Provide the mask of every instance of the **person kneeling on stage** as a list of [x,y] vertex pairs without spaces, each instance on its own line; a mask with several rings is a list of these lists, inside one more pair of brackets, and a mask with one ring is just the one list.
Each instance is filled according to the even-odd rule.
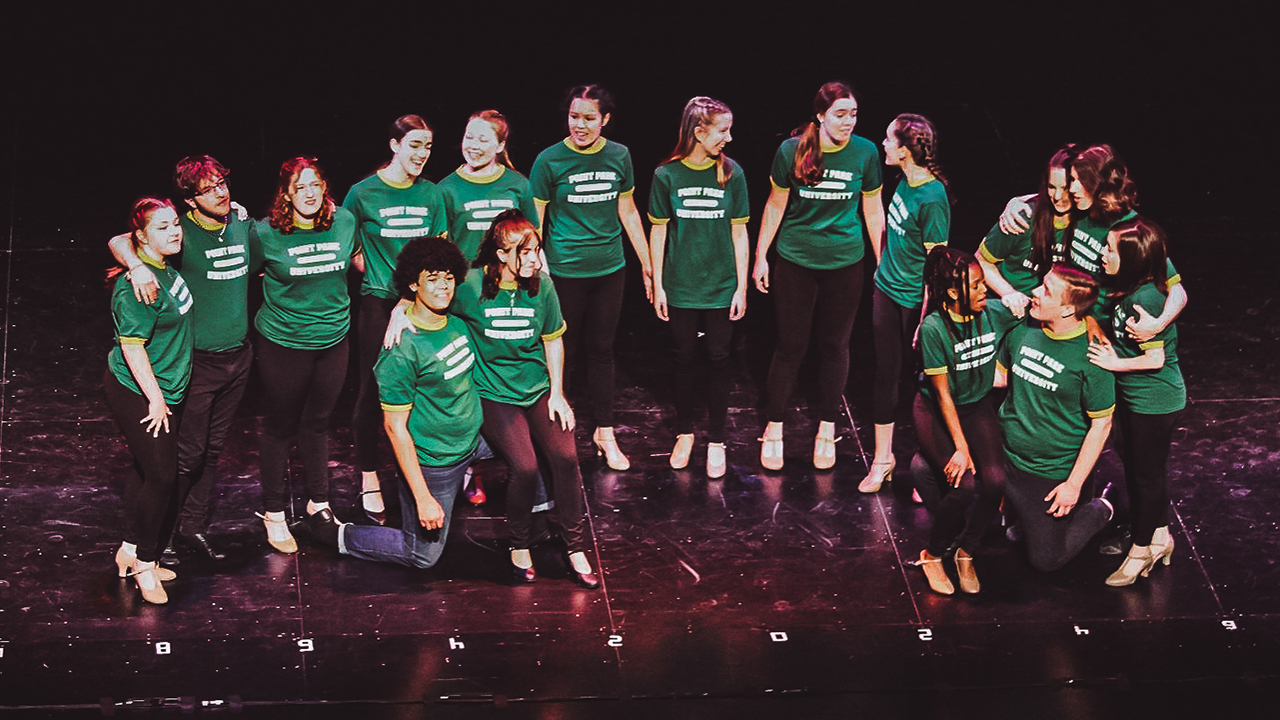
[[1112,507],[1103,497],[1078,505],[1082,489],[1102,451],[1110,430],[1116,400],[1113,376],[1089,361],[1085,318],[1096,299],[1099,287],[1087,274],[1056,264],[1033,294],[1029,313],[1040,325],[1025,324],[1012,330],[1001,352],[996,385],[1006,379],[1010,390],[999,412],[1009,464],[1005,494],[1016,510],[1024,531],[1031,566],[1042,571],[1054,571],[1069,562],[1112,517]]
[[398,256],[393,279],[401,296],[413,302],[405,311],[418,332],[406,333],[400,345],[383,350],[374,368],[385,424],[402,476],[398,484],[403,528],[344,524],[326,540],[336,543],[341,553],[368,560],[390,562],[424,569],[432,567],[441,557],[448,535],[454,501],[472,459],[483,450],[479,432],[482,420],[480,399],[471,377],[476,358],[465,323],[447,314],[458,281],[465,277],[467,270],[464,257],[454,244],[442,237],[413,238]]

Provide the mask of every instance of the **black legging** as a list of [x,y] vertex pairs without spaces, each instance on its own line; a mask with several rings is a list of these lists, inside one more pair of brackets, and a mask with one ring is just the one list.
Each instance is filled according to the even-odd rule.
[[373,472],[379,469],[379,449],[381,440],[385,435],[377,381],[372,371],[381,350],[390,314],[398,302],[396,298],[387,299],[369,295],[361,295],[359,307],[357,346],[359,377],[359,386],[353,414],[353,436],[358,466],[361,472]]
[[767,413],[769,422],[783,422],[802,359],[808,348],[812,329],[816,329],[818,336],[819,370],[819,420],[833,422],[838,420],[849,369],[849,342],[861,297],[865,275],[863,261],[834,270],[817,270],[804,267],[778,257],[769,289],[775,300],[778,332],[776,345],[767,380]]
[[723,443],[725,439],[725,427],[730,387],[729,360],[733,329],[728,308],[704,309],[689,309],[668,306],[668,313],[670,329],[674,347],[674,362],[676,418],[677,435],[694,433],[693,421],[698,333],[703,332],[707,357],[707,379],[705,384],[708,408],[708,442]]
[[526,408],[482,399],[483,421],[481,431],[487,443],[509,465],[510,479],[507,495],[507,518],[512,547],[516,549],[529,548],[535,491],[539,478],[539,453],[548,466],[552,498],[556,504],[552,512],[570,552],[586,551],[587,543],[582,479],[579,468],[573,431],[562,430],[558,422],[549,418],[548,403],[549,393],[545,393],[534,403]]
[[1116,410],[1116,421],[1113,427],[1113,445],[1123,461],[1125,485],[1131,517],[1131,533],[1133,544],[1140,546],[1149,545],[1155,529],[1169,525],[1169,498],[1166,467],[1170,449],[1173,429],[1181,412],[1162,414],[1142,414],[1133,412],[1120,402]]
[[103,380],[107,403],[125,439],[133,458],[131,472],[126,476],[123,501],[125,513],[124,540],[137,546],[136,556],[141,563],[158,561],[166,540],[164,532],[166,523],[175,511],[178,436],[183,408],[182,404],[170,405],[169,430],[154,437],[140,421],[149,414],[149,405],[145,396],[124,386],[109,369]]
[[257,339],[257,354],[266,406],[260,442],[260,470],[264,507],[267,512],[285,511],[284,475],[288,462],[290,445],[295,436],[304,470],[308,499],[317,504],[327,502],[329,496],[328,429],[330,417],[345,380],[349,350],[346,336],[334,346],[321,350],[289,349],[259,335]]
[[598,427],[614,427],[613,407],[615,374],[613,347],[621,311],[625,284],[625,268],[603,276],[587,278],[571,278],[552,275],[566,325],[564,337],[566,380],[571,372],[580,373],[582,369],[578,365],[579,344],[585,342],[587,361],[586,365],[589,405],[594,421]]
[[899,397],[900,382],[904,374],[903,358],[914,358],[911,347],[916,328],[920,320],[921,306],[903,307],[890,298],[877,287],[873,292],[873,337],[876,362],[873,390],[873,404],[872,417],[874,425],[894,424]]
[[[921,453],[930,465],[932,482],[917,483],[917,489],[926,507],[934,517],[928,547],[931,555],[941,556],[954,541],[971,556],[978,551],[983,535],[997,514],[1004,494],[1006,477],[1002,435],[994,405],[989,395],[976,402],[956,407],[962,430],[978,475],[966,470],[958,487],[951,487],[942,471],[954,453],[955,446],[936,401],[917,393],[913,406],[913,417]],[[965,512],[971,503],[974,507],[966,523]]]
[[1046,513],[1053,503],[1044,499],[1062,480],[1046,478],[1023,472],[1009,462],[1006,466],[1006,495],[1016,512],[1023,530],[1030,563],[1037,570],[1050,571],[1059,569],[1077,555],[1094,535],[1104,527],[1110,518],[1111,512],[1100,498],[1085,502],[1088,482],[1075,508],[1064,517],[1055,517]]

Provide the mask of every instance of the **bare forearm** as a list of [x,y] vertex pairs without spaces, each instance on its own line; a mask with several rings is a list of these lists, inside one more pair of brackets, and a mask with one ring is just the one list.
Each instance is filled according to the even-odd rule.
[[1095,465],[1103,450],[1111,428],[1112,417],[1107,417],[1094,419],[1087,433],[1076,461],[1066,482],[1073,487],[1076,491],[1080,491]]
[[163,402],[163,393],[159,386],[154,374],[152,366],[143,344],[121,344],[122,354],[133,376],[144,396],[151,402]]

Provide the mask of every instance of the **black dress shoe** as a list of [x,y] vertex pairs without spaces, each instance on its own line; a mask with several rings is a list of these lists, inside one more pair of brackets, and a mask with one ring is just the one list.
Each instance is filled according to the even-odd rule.
[[530,584],[535,582],[537,578],[536,572],[533,566],[526,568],[521,568],[512,564],[511,569],[512,579],[515,584]]
[[589,590],[593,590],[599,588],[600,582],[597,574],[593,572],[589,573],[579,573],[570,568],[571,577],[575,583],[584,588]]
[[318,512],[308,516],[305,522],[314,540],[335,548],[339,547],[339,534],[341,525],[329,508],[324,508]]
[[226,555],[213,547],[208,538],[203,532],[198,532],[194,533],[176,533],[175,537],[182,542],[185,546],[194,551],[198,554],[212,561],[219,562],[226,559]]
[[159,564],[164,566],[171,567],[179,566],[181,562],[180,558],[173,548],[172,544],[168,544],[164,549],[159,560]]

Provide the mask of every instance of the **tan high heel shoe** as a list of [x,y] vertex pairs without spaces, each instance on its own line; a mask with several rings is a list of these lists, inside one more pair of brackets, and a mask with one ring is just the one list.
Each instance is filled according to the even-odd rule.
[[288,554],[292,554],[298,552],[298,546],[289,528],[287,520],[276,521],[269,518],[264,513],[254,513],[263,520],[269,544],[277,551]]
[[682,469],[686,468],[689,462],[695,439],[693,434],[681,434],[677,436],[676,443],[670,455],[669,462],[670,466],[674,469]]
[[922,550],[917,564],[921,567],[932,590],[940,594],[949,595],[954,594],[954,587],[942,566],[942,557],[932,557],[927,550]]
[[1133,584],[1139,575],[1146,577],[1151,568],[1155,564],[1157,556],[1152,553],[1152,546],[1141,546],[1133,545],[1119,568],[1104,581],[1108,586],[1121,587]]
[[760,458],[761,465],[766,469],[774,471],[781,470],[784,464],[784,452],[782,428],[779,422],[776,437],[769,437],[769,426],[766,427],[764,435],[759,439],[762,444]]
[[875,493],[879,491],[883,483],[891,481],[896,464],[896,458],[891,458],[887,461],[874,460],[866,476],[858,485],[858,490],[863,493]]
[[962,549],[957,548],[954,558],[957,569],[960,591],[969,594],[975,594],[980,592],[980,584],[973,566],[973,557]]
[[822,470],[830,469],[834,466],[836,459],[836,438],[828,438],[818,435],[815,439],[813,455],[813,464],[815,469]]
[[168,603],[168,596],[156,573],[156,563],[135,562],[129,575],[134,578],[144,601],[153,604],[161,605]]
[[604,456],[607,466],[616,471],[625,471],[630,469],[630,462],[626,455],[621,452],[618,445],[612,428],[597,428],[592,439],[597,451],[597,456]]
[[[129,553],[123,546],[118,549],[115,558],[119,577],[124,578],[129,577],[133,566],[137,561],[136,555]],[[176,580],[177,576],[175,572],[167,568],[162,567],[157,564],[155,568],[155,574],[160,581],[165,582]]]

